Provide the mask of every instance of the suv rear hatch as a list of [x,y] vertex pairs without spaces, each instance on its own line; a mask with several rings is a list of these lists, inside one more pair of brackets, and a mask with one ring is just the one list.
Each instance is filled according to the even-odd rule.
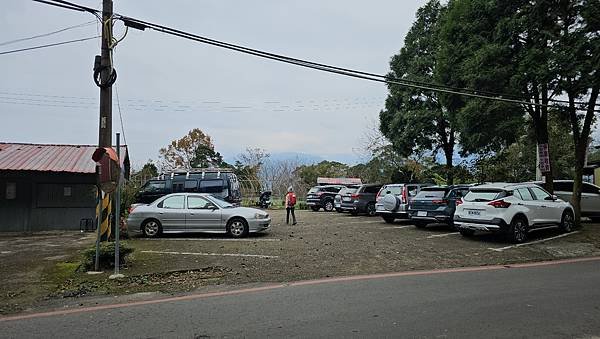
[[448,188],[438,187],[425,187],[411,200],[409,210],[416,210],[431,211],[439,209],[441,207],[446,207],[448,204],[448,200],[446,198],[448,192]]
[[467,195],[462,200],[460,217],[466,219],[480,220],[484,221],[493,219],[501,216],[501,215],[510,204],[502,199],[508,196],[507,191],[500,189],[471,189]]

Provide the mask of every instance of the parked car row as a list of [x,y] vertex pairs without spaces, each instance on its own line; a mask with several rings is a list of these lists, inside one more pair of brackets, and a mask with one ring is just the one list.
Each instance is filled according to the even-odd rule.
[[[387,223],[391,223],[398,219],[412,219],[416,227],[423,228],[430,224],[444,223],[460,231],[463,236],[471,236],[477,231],[505,233],[511,241],[519,243],[525,241],[529,232],[556,226],[568,233],[574,228],[574,210],[570,203],[573,187],[573,180],[555,180],[554,185],[555,196],[549,193],[541,187],[542,182],[514,183],[498,183],[475,185],[434,186],[427,184],[389,184],[385,185],[367,184],[356,187],[325,186],[312,188],[307,198],[311,199],[316,212],[322,205],[326,211],[349,212],[354,215],[364,213],[369,216],[378,215]],[[582,215],[596,221],[600,221],[600,187],[584,182],[581,205]],[[331,195],[337,192],[332,201]]]

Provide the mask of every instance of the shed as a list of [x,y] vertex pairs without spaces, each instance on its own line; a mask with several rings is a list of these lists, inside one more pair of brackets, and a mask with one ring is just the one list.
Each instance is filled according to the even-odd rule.
[[[98,146],[92,145],[5,143],[0,142],[0,231],[29,232],[57,230],[79,230],[81,219],[95,219],[96,201],[96,165],[91,156]],[[127,146],[121,146],[121,163],[126,179],[129,175],[130,165]]]

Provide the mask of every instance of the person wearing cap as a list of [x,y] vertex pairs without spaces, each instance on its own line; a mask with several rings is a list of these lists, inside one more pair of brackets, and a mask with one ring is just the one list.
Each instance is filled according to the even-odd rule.
[[292,222],[292,226],[297,224],[295,214],[296,195],[295,194],[292,186],[290,186],[287,193],[285,197],[286,219],[286,224],[289,224],[290,218],[290,213],[291,213],[293,224]]

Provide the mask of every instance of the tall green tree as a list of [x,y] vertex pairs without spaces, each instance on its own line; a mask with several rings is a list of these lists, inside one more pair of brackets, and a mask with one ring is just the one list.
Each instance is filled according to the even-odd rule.
[[[434,91],[406,87],[395,84],[388,84],[389,94],[385,103],[385,109],[380,112],[380,129],[383,135],[390,140],[396,150],[403,156],[407,156],[424,151],[430,151],[434,154],[441,150],[444,155],[449,184],[453,182],[453,157],[457,143],[458,131],[456,127],[456,106],[443,103],[438,93]],[[391,70],[389,75],[394,78],[411,81],[417,81],[430,83],[435,82],[437,71],[437,60],[439,37],[439,22],[445,10],[438,0],[432,0],[418,10],[416,20],[404,40],[404,45],[398,54],[393,56],[390,64]]]
[[580,223],[580,215],[583,169],[590,139],[592,126],[598,116],[598,98],[600,90],[600,0],[555,0],[550,10],[556,26],[549,39],[553,44],[552,51],[558,74],[558,92],[568,96],[568,106],[564,111],[570,122],[573,139],[573,147],[575,156],[574,187],[572,202],[576,212],[576,223]]

